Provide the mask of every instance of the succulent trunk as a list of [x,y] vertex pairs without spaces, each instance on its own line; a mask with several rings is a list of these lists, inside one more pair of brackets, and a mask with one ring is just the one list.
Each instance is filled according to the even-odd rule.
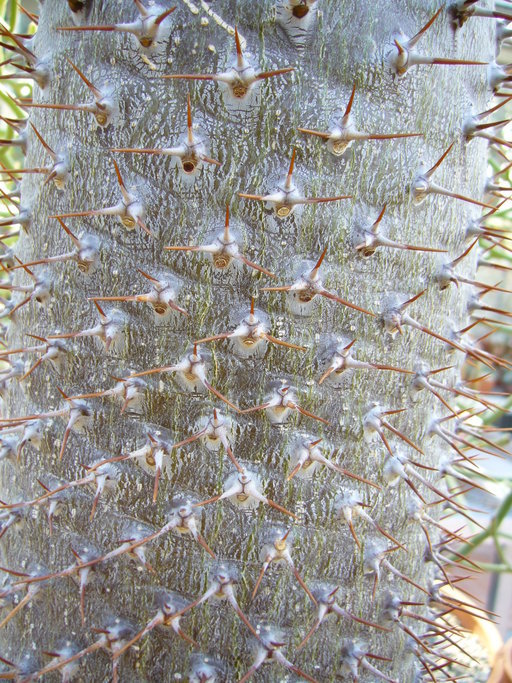
[[[406,683],[425,672],[413,649],[419,646],[389,617],[389,592],[406,601],[428,602],[428,596],[387,569],[383,559],[427,591],[440,572],[425,556],[426,537],[410,506],[443,499],[411,474],[413,470],[445,492],[439,472],[408,463],[410,485],[396,473],[389,452],[435,469],[455,452],[429,427],[450,412],[429,390],[414,391],[415,373],[451,367],[435,377],[450,387],[457,381],[464,353],[412,325],[405,315],[446,339],[468,324],[469,286],[439,288],[443,267],[469,247],[468,227],[482,215],[480,205],[426,191],[427,170],[453,145],[431,182],[481,202],[486,178],[486,140],[463,137],[464,121],[487,108],[490,96],[485,65],[414,64],[400,76],[400,48],[433,17],[441,3],[409,0],[289,2],[224,0],[209,3],[180,0],[148,47],[124,31],[63,32],[58,27],[122,25],[140,16],[133,2],[91,2],[88,13],[72,12],[67,3],[45,0],[32,50],[49,71],[47,86],[34,88],[34,103],[101,103],[96,112],[30,108],[30,122],[69,169],[60,188],[40,174],[24,176],[20,201],[32,218],[14,250],[24,264],[71,251],[77,246],[54,216],[118,206],[119,212],[60,218],[77,239],[99,247],[98,266],[90,269],[86,256],[30,267],[36,277],[49,277],[49,299],[44,307],[32,299],[14,314],[8,337],[12,349],[42,343],[28,338],[90,330],[101,322],[93,297],[133,297],[128,301],[98,301],[112,328],[66,340],[62,364],[44,360],[27,378],[11,382],[6,417],[38,415],[67,407],[68,413],[42,420],[42,440],[24,444],[20,457],[0,462],[2,501],[31,500],[60,484],[87,476],[86,466],[148,446],[141,457],[111,463],[115,484],[102,492],[91,520],[94,487],[71,487],[49,534],[46,503],[32,506],[1,543],[1,565],[23,572],[60,570],[74,563],[72,552],[103,555],[127,540],[157,532],[187,500],[200,536],[184,523],[143,546],[153,571],[126,555],[96,564],[85,589],[84,625],[76,582],[59,576],[42,584],[38,595],[0,630],[1,652],[13,662],[30,651],[36,671],[48,662],[41,655],[71,640],[79,650],[100,637],[89,630],[125,618],[137,632],[156,615],[155,597],[164,588],[185,605],[205,594],[222,571],[231,578],[237,604],[264,641],[260,643],[220,591],[183,615],[180,625],[197,647],[168,627],[154,629],[118,660],[121,681],[200,680],[197,653],[209,658],[219,680],[239,681],[261,654],[281,651],[299,671],[273,660],[254,673],[254,681],[299,680],[301,671],[323,683],[347,676],[359,660],[360,681],[376,680],[364,662],[371,662],[390,679]],[[474,18],[455,31],[444,3],[440,14],[411,51],[420,56],[489,62],[495,55],[491,21]],[[90,412],[82,430],[72,428],[62,453],[63,435],[74,404],[62,398],[116,388],[120,396],[83,399]],[[330,592],[338,587],[336,604],[359,618],[391,629],[387,632],[345,616],[328,615],[305,645],[298,649]],[[82,658],[79,680],[107,680],[113,665],[105,650]],[[51,158],[29,126],[26,167],[45,167]],[[144,375],[140,403],[122,393],[130,374],[170,365],[170,370]],[[232,459],[216,432],[172,449],[216,420],[224,420]],[[192,507],[221,493],[245,475],[265,499],[259,502],[241,484],[232,497]],[[291,71],[252,81],[239,77],[234,26],[247,68],[258,72]],[[378,235],[399,244],[438,250],[424,251],[374,244],[371,230],[385,206]],[[165,74],[230,74],[231,80],[160,79]],[[372,136],[411,133],[411,137],[354,140],[343,152],[344,137],[354,131]],[[477,257],[473,250],[455,267],[458,275],[472,278]],[[350,655],[351,642],[390,661]],[[13,271],[13,284],[34,284],[26,270]],[[208,251],[164,250],[166,246],[214,246]],[[69,59],[100,92],[96,97],[70,64]],[[193,141],[187,135],[187,99],[190,95]],[[169,151],[162,154],[111,151],[142,148]],[[410,629],[422,635],[427,625],[403,619]],[[326,202],[296,203],[296,198],[345,198]],[[193,343],[237,329],[238,336]],[[147,8],[153,15],[171,8],[167,2]],[[224,243],[226,207],[230,206],[229,239]],[[253,598],[253,591],[265,561],[270,563]],[[243,413],[271,401],[280,406]],[[348,127],[342,118],[353,94]],[[400,304],[425,291],[405,311]],[[155,490],[158,457],[164,469]],[[293,291],[261,290],[296,284]],[[332,133],[329,139],[297,129]],[[18,434],[23,441],[28,423],[20,423]],[[28,353],[28,369],[40,356]],[[429,526],[433,544],[440,532]],[[353,511],[353,535],[346,520]]]

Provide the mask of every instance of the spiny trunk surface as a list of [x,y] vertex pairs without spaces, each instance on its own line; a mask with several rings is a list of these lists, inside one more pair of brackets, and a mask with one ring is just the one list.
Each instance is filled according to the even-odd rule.
[[[419,666],[403,631],[383,620],[383,604],[389,590],[410,601],[426,597],[384,567],[372,602],[373,577],[363,559],[370,548],[394,546],[366,521],[354,519],[360,550],[338,510],[342,491],[357,491],[374,521],[408,548],[387,555],[393,566],[425,587],[437,568],[424,560],[425,535],[408,514],[408,500],[418,499],[404,481],[389,489],[382,474],[387,451],[381,439],[364,440],[363,419],[376,401],[386,410],[407,408],[387,420],[425,451],[422,456],[385,428],[391,450],[434,468],[448,448],[437,436],[426,436],[431,419],[448,414],[443,405],[425,390],[411,401],[412,375],[372,369],[351,370],[318,384],[337,348],[356,340],[351,352],[357,360],[409,369],[455,366],[439,376],[447,385],[457,380],[462,353],[452,354],[444,343],[407,325],[394,339],[384,328],[379,315],[426,289],[406,312],[428,328],[446,336],[467,324],[468,290],[452,286],[441,292],[435,277],[441,265],[465,251],[467,224],[481,214],[478,206],[433,194],[416,206],[410,188],[421,168],[429,169],[453,142],[453,148],[432,179],[448,189],[481,200],[485,177],[485,140],[464,141],[461,128],[467,114],[485,110],[489,99],[485,66],[414,65],[402,78],[395,75],[386,60],[400,31],[410,38],[435,14],[439,1],[319,2],[311,6],[305,48],[299,49],[277,19],[288,3],[223,0],[206,4],[181,0],[164,24],[169,33],[159,49],[142,49],[133,36],[117,32],[59,32],[56,27],[74,25],[66,2],[44,0],[33,51],[51,67],[47,88],[35,88],[35,102],[76,104],[91,99],[91,93],[66,60],[70,60],[117,105],[110,126],[99,128],[90,112],[31,110],[31,121],[55,153],[68,155],[71,171],[63,192],[37,175],[23,181],[22,204],[32,211],[32,223],[15,249],[23,262],[70,251],[71,242],[53,215],[113,206],[121,200],[114,159],[128,190],[143,203],[150,236],[138,227],[128,232],[115,215],[63,218],[76,236],[96,235],[101,247],[96,272],[86,276],[70,261],[47,266],[53,290],[46,308],[32,301],[19,310],[10,332],[11,348],[27,345],[27,333],[43,336],[92,328],[99,320],[91,297],[143,294],[152,286],[136,269],[174,284],[176,304],[187,310],[159,321],[148,304],[137,302],[101,303],[107,316],[116,308],[125,316],[124,338],[108,350],[91,337],[69,339],[66,361],[59,371],[46,360],[23,382],[11,384],[9,416],[39,414],[67,406],[57,388],[69,396],[115,387],[114,377],[175,364],[192,352],[193,341],[232,330],[248,315],[252,295],[258,317],[268,316],[268,334],[306,348],[306,352],[261,341],[261,351],[244,357],[230,339],[200,344],[209,383],[242,410],[265,403],[276,385],[293,387],[296,403],[329,423],[292,411],[281,424],[272,424],[265,411],[239,414],[207,390],[192,392],[176,373],[149,374],[141,409],[121,411],[117,398],[89,398],[92,418],[81,432],[71,431],[62,460],[58,455],[67,419],[45,420],[41,448],[26,444],[19,463],[1,463],[2,499],[27,500],[41,494],[38,479],[48,486],[84,477],[84,466],[143,447],[151,436],[176,443],[196,433],[215,410],[233,422],[229,440],[239,466],[258,477],[263,494],[297,516],[297,521],[264,503],[249,510],[224,499],[195,509],[200,532],[216,556],[215,562],[189,534],[168,533],[145,547],[153,573],[125,556],[97,565],[85,590],[85,626],[81,624],[78,588],[73,581],[60,577],[44,585],[32,605],[20,611],[0,632],[4,656],[15,661],[29,651],[42,666],[42,654],[68,639],[81,648],[98,638],[89,628],[104,627],[117,617],[131,621],[138,630],[156,614],[155,597],[161,588],[180,594],[185,604],[206,593],[222,564],[238,577],[234,595],[252,625],[268,623],[280,631],[287,659],[320,682],[342,677],[346,638],[391,661],[370,660],[389,677],[404,683],[414,679]],[[129,461],[116,463],[120,482],[100,498],[94,518],[89,520],[94,489],[79,486],[56,517],[50,537],[45,506],[34,507],[19,528],[10,530],[1,546],[1,565],[27,572],[37,562],[54,571],[73,564],[71,550],[104,553],[120,545],[140,522],[148,534],[164,525],[177,498],[200,502],[221,493],[235,469],[223,447],[213,452],[199,439],[166,455],[157,500],[153,503],[154,469]],[[219,667],[217,680],[236,681],[252,666],[254,638],[228,603],[214,596],[182,617],[181,627]],[[154,630],[119,660],[121,681],[168,681],[188,676],[197,649],[166,627]],[[417,44],[417,54],[489,62],[494,50],[490,21],[473,19],[454,34],[445,8]],[[301,651],[296,648],[313,624],[318,611],[285,562],[271,562],[254,599],[250,599],[269,545],[291,528],[287,541],[295,568],[316,597],[338,586],[337,603],[358,617],[391,627],[391,633],[329,615]],[[160,80],[162,74],[216,74],[236,64],[235,39],[227,27],[238,27],[246,60],[258,71],[294,68],[293,72],[262,80],[247,104],[225,95],[216,81]],[[206,253],[164,251],[164,246],[211,244],[223,230],[227,203],[241,253],[277,276],[273,279],[245,265],[216,270]],[[290,309],[288,293],[260,291],[262,287],[292,284],[312,267],[327,248],[320,274],[327,290],[373,313],[376,318],[318,295],[303,316]],[[187,178],[175,157],[111,152],[112,148],[169,148],[185,139],[189,93],[195,134],[204,138],[207,155],[222,165],[204,163],[195,178]],[[343,156],[334,156],[321,138],[298,132],[298,127],[328,132],[345,110],[355,83],[352,117],[357,130],[372,133],[422,133],[421,137],[353,142]],[[284,183],[293,149],[296,153],[293,181],[304,197],[352,196],[341,201],[299,206],[283,219],[263,202],[239,198],[239,192],[265,196]],[[319,440],[323,455],[348,471],[382,485],[382,491],[319,464],[310,478],[291,475],[298,443]],[[355,248],[361,226],[368,230],[386,204],[381,233],[398,242],[447,250],[444,254],[381,248],[366,260]],[[107,25],[135,20],[138,8],[127,0],[93,3],[84,25]],[[76,680],[109,680],[112,664],[104,650],[84,658]],[[298,680],[300,676],[276,662],[262,667],[253,677],[258,681]],[[30,130],[26,167],[47,165],[48,154]],[[471,274],[475,260],[471,254],[457,267],[460,274]],[[416,481],[420,494],[429,502],[438,497]],[[19,269],[14,282],[28,284],[31,277]],[[360,681],[374,681],[376,676],[360,667]]]

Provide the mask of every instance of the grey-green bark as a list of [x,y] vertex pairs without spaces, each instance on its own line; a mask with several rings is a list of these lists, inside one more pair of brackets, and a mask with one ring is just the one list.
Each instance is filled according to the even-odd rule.
[[[141,294],[152,288],[136,268],[158,278],[168,276],[177,288],[176,303],[188,311],[159,322],[144,303],[103,304],[106,313],[117,307],[126,317],[124,341],[109,350],[91,338],[69,340],[67,360],[59,372],[47,360],[21,383],[11,382],[10,416],[37,414],[65,406],[56,387],[70,396],[113,387],[114,378],[180,361],[198,339],[234,329],[248,312],[251,295],[256,295],[256,311],[268,315],[271,335],[308,348],[306,353],[262,342],[264,353],[243,359],[226,339],[202,345],[199,351],[208,357],[207,376],[211,384],[242,409],[264,403],[274,380],[294,386],[298,404],[329,421],[329,426],[294,411],[281,426],[273,426],[263,411],[239,415],[208,392],[192,394],[169,374],[149,375],[140,414],[129,410],[121,414],[119,400],[91,398],[92,419],[81,433],[72,431],[62,461],[58,457],[65,420],[47,420],[40,449],[27,444],[18,463],[1,462],[2,500],[28,500],[41,493],[37,479],[50,486],[84,476],[83,465],[143,447],[148,431],[177,443],[194,433],[215,408],[233,421],[230,443],[239,463],[259,476],[264,494],[298,516],[288,540],[293,560],[308,587],[339,586],[338,603],[360,617],[381,624],[384,598],[390,589],[408,600],[422,595],[384,569],[372,604],[373,576],[365,576],[364,550],[374,542],[391,545],[364,520],[354,521],[363,549],[359,550],[336,508],[342,488],[359,491],[375,521],[409,549],[389,556],[395,567],[426,587],[435,572],[423,559],[425,535],[406,513],[412,493],[405,482],[388,489],[382,475],[387,450],[380,439],[363,439],[363,418],[376,400],[386,409],[408,408],[388,420],[425,451],[421,456],[387,430],[392,450],[434,467],[447,448],[437,436],[427,437],[430,422],[447,410],[425,390],[411,402],[411,375],[368,369],[346,371],[337,382],[318,383],[337,345],[357,340],[351,351],[356,359],[414,370],[422,363],[429,369],[455,365],[441,376],[447,384],[455,382],[463,354],[449,354],[445,344],[409,326],[392,339],[379,320],[317,295],[312,313],[299,317],[288,310],[286,293],[258,291],[261,287],[291,284],[328,249],[321,271],[327,289],[377,315],[427,289],[407,312],[427,327],[445,336],[466,325],[468,294],[464,288],[439,290],[435,277],[441,265],[465,251],[467,225],[481,213],[475,205],[433,194],[415,206],[409,187],[421,168],[430,168],[452,142],[455,146],[433,179],[449,189],[481,200],[485,179],[485,140],[464,141],[461,128],[468,114],[485,110],[489,100],[485,66],[414,66],[400,79],[385,60],[398,31],[412,37],[440,7],[439,2],[318,2],[306,50],[297,50],[275,18],[277,3],[224,0],[209,5],[229,26],[238,26],[249,62],[263,72],[293,66],[294,72],[264,81],[247,111],[234,110],[214,81],[158,80],[157,75],[225,72],[236,60],[234,38],[206,12],[207,4],[181,1],[166,21],[172,35],[161,53],[146,50],[149,66],[133,38],[123,33],[62,33],[55,27],[73,25],[67,3],[45,0],[33,50],[52,69],[48,87],[35,90],[35,102],[80,103],[91,95],[64,57],[69,57],[99,89],[109,90],[118,110],[108,128],[100,128],[90,113],[34,109],[30,119],[55,152],[68,154],[71,172],[63,192],[38,177],[24,179],[21,203],[32,211],[32,223],[15,249],[22,262],[70,251],[71,242],[52,215],[116,205],[121,197],[112,159],[116,160],[128,189],[145,203],[145,223],[156,237],[125,229],[114,215],[63,219],[76,235],[95,234],[100,241],[100,264],[90,277],[79,272],[74,262],[51,264],[52,296],[44,309],[33,301],[19,310],[9,335],[12,348],[27,344],[26,333],[45,335],[86,329],[98,324],[92,296]],[[267,622],[283,630],[287,657],[311,676],[327,682],[342,674],[343,638],[354,639],[393,661],[377,663],[389,677],[412,682],[417,663],[399,627],[387,633],[330,615],[302,650],[294,651],[315,620],[316,610],[285,563],[271,564],[253,601],[250,597],[262,565],[262,548],[277,531],[290,529],[291,518],[265,504],[246,513],[225,499],[197,509],[200,531],[218,559],[237,571],[236,599],[252,624]],[[93,522],[88,522],[93,491],[77,490],[55,520],[51,538],[43,505],[3,538],[1,564],[22,571],[37,562],[56,570],[73,563],[70,547],[106,552],[120,545],[139,520],[150,532],[163,526],[174,498],[202,501],[220,493],[234,469],[223,448],[214,453],[198,440],[168,455],[156,503],[152,504],[154,476],[131,461],[118,463],[120,482],[110,495],[102,495]],[[13,661],[30,650],[36,659],[68,638],[81,647],[97,638],[89,630],[119,615],[140,627],[154,617],[157,588],[175,591],[187,602],[206,592],[218,566],[190,536],[170,533],[146,546],[153,574],[125,557],[98,565],[86,589],[86,625],[81,626],[78,589],[71,580],[58,578],[43,587],[37,599],[1,629],[2,652]],[[214,598],[184,615],[181,627],[224,666],[218,680],[237,680],[253,664],[252,635],[228,605]],[[156,629],[120,660],[121,681],[175,680],[187,675],[192,648],[169,629]],[[445,9],[418,43],[418,54],[491,62],[494,49],[491,21],[471,20],[454,34]],[[112,153],[111,147],[175,147],[186,131],[186,94],[191,94],[193,117],[212,157],[223,165],[204,164],[194,182],[188,182],[170,157]],[[209,244],[223,230],[226,203],[244,255],[276,274],[275,281],[245,266],[215,272],[205,253],[163,251],[165,245]],[[357,130],[373,133],[422,133],[422,137],[354,142],[342,158],[334,156],[320,138],[298,133],[297,127],[326,131],[347,105],[354,82],[356,89],[352,113]],[[305,197],[352,195],[353,199],[301,207],[283,220],[261,203],[242,199],[236,193],[268,194],[284,181],[293,149],[297,150],[294,180]],[[382,485],[382,492],[320,466],[310,478],[287,478],[294,467],[290,455],[298,439],[322,439],[322,453],[347,470]],[[381,248],[366,260],[354,249],[359,225],[369,228],[386,203],[382,234],[399,242],[448,250],[445,255]],[[117,3],[93,2],[87,25],[132,21],[137,9],[127,0]],[[112,664],[104,652],[83,659],[78,679],[107,681]],[[48,155],[30,131],[27,167],[47,165]],[[295,676],[277,663],[260,668],[254,679],[273,681]],[[474,260],[469,254],[457,271],[471,274]],[[13,282],[29,283],[29,277],[18,270]],[[427,501],[437,497],[418,483]],[[375,680],[361,668],[361,680]]]

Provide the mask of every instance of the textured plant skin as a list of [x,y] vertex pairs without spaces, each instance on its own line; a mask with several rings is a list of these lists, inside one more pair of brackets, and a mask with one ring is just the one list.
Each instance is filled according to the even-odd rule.
[[[432,421],[449,413],[427,390],[412,398],[412,374],[368,368],[351,370],[318,384],[338,346],[357,340],[351,350],[357,360],[405,369],[452,367],[437,377],[447,385],[455,384],[464,355],[409,324],[394,338],[385,331],[381,316],[426,289],[406,311],[426,328],[446,337],[467,324],[470,287],[440,289],[436,277],[443,264],[459,256],[469,245],[465,230],[480,214],[479,206],[433,193],[416,206],[411,188],[421,169],[430,169],[453,142],[453,149],[434,174],[436,184],[483,202],[486,141],[463,139],[462,126],[469,114],[486,110],[490,100],[486,66],[416,65],[399,78],[388,64],[399,30],[410,38],[442,7],[440,15],[417,44],[418,54],[488,62],[495,58],[492,21],[471,19],[454,33],[445,4],[415,1],[312,3],[306,48],[299,50],[275,16],[287,3],[222,0],[208,4],[181,1],[162,25],[170,30],[161,47],[142,50],[133,37],[121,32],[62,32],[55,28],[75,25],[67,2],[44,0],[33,50],[51,69],[47,87],[35,89],[34,102],[76,104],[90,100],[91,93],[66,60],[66,56],[114,103],[111,125],[99,128],[90,112],[33,109],[30,120],[55,152],[68,156],[70,171],[63,191],[33,175],[23,179],[22,202],[33,218],[15,251],[23,263],[69,251],[72,242],[53,216],[113,206],[121,199],[114,159],[126,186],[144,204],[144,222],[154,237],[139,227],[129,232],[114,215],[62,218],[75,235],[96,235],[100,245],[99,267],[87,276],[71,261],[32,268],[50,275],[53,288],[45,308],[32,301],[18,310],[8,333],[11,349],[27,345],[27,333],[43,336],[89,329],[99,321],[92,298],[148,293],[152,286],[136,269],[174,284],[177,310],[161,321],[144,302],[100,302],[107,316],[115,307],[124,315],[124,336],[106,352],[104,344],[88,337],[68,340],[66,359],[59,371],[46,360],[23,381],[11,381],[5,416],[34,415],[66,407],[58,389],[71,396],[113,388],[114,378],[176,363],[192,352],[193,341],[233,330],[248,313],[254,295],[257,315],[269,317],[268,334],[307,349],[303,351],[261,341],[262,352],[243,358],[229,339],[201,344],[208,382],[241,410],[263,404],[275,383],[295,387],[295,403],[329,423],[292,411],[282,424],[272,424],[265,412],[237,413],[209,391],[192,392],[173,373],[150,374],[139,412],[111,397],[87,399],[92,417],[81,433],[72,430],[61,459],[59,453],[67,418],[45,421],[41,446],[25,445],[18,462],[5,458],[0,464],[2,501],[14,502],[42,495],[38,479],[50,487],[85,476],[83,466],[139,449],[147,443],[147,432],[175,444],[196,433],[215,410],[233,421],[229,441],[238,464],[259,477],[263,495],[297,516],[297,520],[264,503],[247,511],[225,499],[196,508],[199,529],[216,561],[188,534],[167,533],[144,547],[153,572],[125,556],[96,565],[85,590],[85,625],[81,624],[79,591],[73,581],[59,577],[43,585],[36,599],[0,630],[1,656],[18,663],[29,652],[37,671],[47,660],[42,656],[69,639],[81,649],[99,637],[90,631],[120,617],[139,630],[153,618],[159,588],[176,592],[186,605],[206,592],[222,562],[237,579],[235,598],[251,624],[271,623],[289,661],[320,682],[352,677],[343,669],[346,638],[391,661],[371,660],[390,680],[415,681],[421,666],[404,631],[385,620],[384,603],[390,589],[404,600],[424,601],[425,595],[384,568],[372,602],[373,577],[363,559],[375,544],[390,548],[394,544],[364,519],[353,521],[360,549],[338,511],[341,492],[358,491],[372,520],[406,547],[387,556],[393,566],[426,589],[438,569],[424,560],[425,534],[408,513],[409,500],[419,500],[404,481],[388,488],[383,471],[387,450],[380,438],[364,439],[363,423],[375,400],[386,410],[407,409],[386,419],[424,452],[420,454],[389,430],[384,430],[392,450],[434,468],[451,450],[438,436],[427,434]],[[164,525],[177,498],[203,501],[221,493],[226,479],[236,471],[223,447],[214,453],[198,439],[168,454],[154,503],[154,470],[129,460],[117,463],[119,483],[102,497],[90,521],[93,488],[76,487],[48,530],[47,506],[33,506],[19,526],[9,530],[1,544],[1,566],[30,572],[38,562],[54,572],[75,562],[70,548],[105,553],[119,546],[140,522],[147,536]],[[119,660],[120,681],[193,680],[194,655],[201,652],[218,664],[217,680],[238,681],[254,662],[254,637],[229,604],[214,597],[184,614],[180,627],[198,643],[198,650],[168,628],[155,629]],[[271,563],[251,601],[268,543],[292,528],[287,540],[296,570],[313,594],[338,586],[337,603],[356,616],[392,629],[388,632],[344,618],[327,617],[301,650],[296,649],[315,621],[317,610],[286,562]],[[261,81],[249,106],[237,106],[215,81],[161,80],[162,74],[216,74],[236,63],[235,40],[226,27],[238,26],[245,57],[257,71],[295,70]],[[205,141],[205,154],[222,165],[204,163],[195,178],[186,178],[174,157],[113,152],[113,148],[169,148],[185,138],[189,93],[195,133]],[[241,263],[216,271],[204,252],[164,251],[164,246],[211,244],[223,230],[227,203],[241,253],[275,275],[274,279]],[[368,315],[317,294],[306,316],[289,311],[286,293],[260,290],[290,284],[312,268],[327,247],[320,272],[327,290],[375,315]],[[354,142],[341,159],[332,154],[323,140],[296,129],[328,131],[347,105],[355,82],[352,114],[357,130],[378,134],[421,133],[421,137]],[[284,180],[295,149],[294,181],[304,198],[350,195],[351,199],[301,206],[282,219],[261,202],[238,197],[238,193],[268,195]],[[323,455],[344,469],[381,486],[382,491],[320,465],[309,479],[291,475],[297,442],[319,440]],[[355,248],[361,229],[372,226],[385,204],[382,234],[400,243],[447,250],[439,253],[380,248],[366,260]],[[82,25],[107,25],[134,20],[138,8],[127,0],[93,3]],[[104,651],[83,658],[75,680],[109,680],[112,658]],[[253,675],[257,681],[299,680],[301,675],[273,662]],[[26,166],[47,165],[48,154],[30,130]],[[457,267],[457,273],[471,278],[477,257],[472,251]],[[429,502],[440,498],[414,479],[422,496]],[[360,681],[374,681],[377,675],[360,667]],[[436,472],[415,469],[442,488]],[[13,282],[28,284],[29,276],[18,269]],[[403,622],[422,634],[420,622]]]

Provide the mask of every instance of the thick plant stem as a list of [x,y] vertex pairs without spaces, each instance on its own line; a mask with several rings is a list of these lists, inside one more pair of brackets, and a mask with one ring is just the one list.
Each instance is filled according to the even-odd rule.
[[[156,534],[187,501],[198,529],[181,522],[143,546],[152,570],[124,553],[95,564],[82,601],[74,583],[58,576],[42,584],[36,599],[0,630],[1,649],[12,662],[32,649],[40,671],[42,655],[69,639],[81,650],[101,636],[90,631],[124,618],[134,627],[125,644],[157,615],[155,597],[161,589],[172,591],[183,614],[179,630],[153,628],[117,659],[121,681],[161,681],[192,675],[199,651],[213,659],[219,680],[240,680],[265,653],[273,661],[253,674],[256,681],[308,678],[329,683],[359,667],[360,681],[375,681],[373,665],[389,679],[407,683],[424,672],[408,634],[385,616],[389,591],[406,601],[429,602],[426,592],[440,569],[425,560],[425,533],[410,513],[411,504],[442,499],[411,473],[415,471],[448,497],[435,470],[451,449],[430,430],[433,421],[451,414],[431,391],[413,392],[414,373],[450,367],[437,377],[449,386],[456,381],[464,353],[442,342],[467,324],[468,293],[463,286],[439,290],[439,272],[467,248],[466,227],[481,215],[481,206],[434,191],[435,187],[484,203],[486,142],[478,137],[468,143],[461,134],[464,119],[490,106],[485,63],[493,59],[492,23],[467,21],[454,35],[445,4],[410,0],[369,2],[180,1],[161,23],[160,43],[145,48],[119,27],[136,19],[139,2],[92,3],[88,15],[74,15],[61,0],[44,0],[33,51],[49,68],[48,86],[35,90],[34,104],[108,103],[109,117],[102,128],[91,112],[30,107],[30,120],[55,154],[66,157],[69,168],[63,191],[36,174],[23,177],[22,206],[31,209],[31,222],[15,250],[22,263],[69,252],[73,241],[55,215],[78,240],[98,239],[99,263],[91,274],[80,272],[73,260],[31,267],[36,274],[50,273],[50,297],[45,308],[31,300],[17,311],[9,332],[11,348],[23,348],[30,333],[46,339],[86,331],[66,339],[66,360],[58,369],[46,360],[21,382],[12,382],[5,417],[37,415],[67,408],[65,415],[44,420],[40,449],[27,443],[18,462],[0,462],[2,501],[30,501],[63,484],[91,476],[92,484],[70,486],[49,536],[45,502],[33,506],[2,547],[2,566],[31,573],[37,563],[54,573],[75,563],[72,553],[102,557],[126,541]],[[481,64],[415,64],[400,77],[395,64],[401,46],[442,9],[415,48],[418,55],[470,61]],[[140,407],[126,397],[63,398],[111,390],[132,373],[147,383]],[[113,666],[107,648],[79,659],[84,680],[107,680]],[[420,250],[380,246],[367,258],[359,248],[381,213],[380,234],[398,244],[425,248]],[[100,480],[94,463],[138,451],[147,445],[143,455],[109,463],[115,483],[92,504]],[[232,73],[245,59],[260,77],[255,82],[162,77]],[[327,595],[339,587],[335,601],[346,612],[340,620],[329,614],[299,650]],[[30,129],[26,168],[48,165],[48,152]],[[170,303],[155,312],[147,296],[157,281],[167,283]],[[391,454],[412,460],[404,477],[388,485]],[[347,126],[372,138],[355,139],[341,156],[337,131]],[[68,422],[82,400],[90,412],[81,431]],[[456,268],[461,277],[472,277],[477,256],[470,252]],[[225,436],[190,438],[224,418]],[[345,352],[363,365],[326,371]],[[219,251],[220,238],[237,241],[238,252]],[[69,31],[80,26],[119,26],[115,31]],[[222,572],[232,580],[232,594],[218,582]],[[29,274],[19,269],[13,282],[29,284]],[[420,624],[403,619],[409,630],[422,636]],[[453,144],[449,154],[430,176],[426,173]],[[256,489],[235,487],[245,475]],[[206,601],[187,608],[214,586]],[[425,290],[406,310],[399,306]],[[364,652],[390,660],[366,659]]]

